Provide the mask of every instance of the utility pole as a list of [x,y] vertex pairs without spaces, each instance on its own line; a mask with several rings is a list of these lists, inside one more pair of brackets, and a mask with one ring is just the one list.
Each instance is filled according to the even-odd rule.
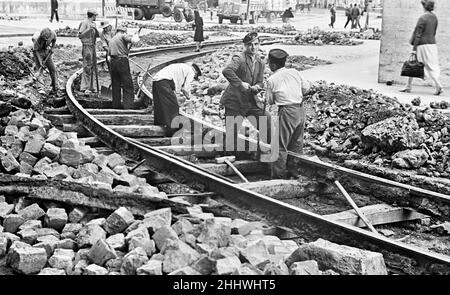
[[102,0],[102,16],[104,19],[105,15],[105,0]]

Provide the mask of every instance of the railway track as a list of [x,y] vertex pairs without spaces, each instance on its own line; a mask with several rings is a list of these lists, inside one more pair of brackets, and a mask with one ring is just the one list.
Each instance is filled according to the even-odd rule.
[[[224,214],[243,214],[258,216],[274,224],[291,228],[297,234],[307,241],[322,238],[335,242],[382,253],[388,267],[392,272],[417,273],[437,273],[446,274],[450,273],[450,257],[405,244],[362,229],[333,220],[257,192],[231,179],[232,171],[223,164],[211,164],[211,154],[202,150],[195,151],[195,157],[191,156],[193,151],[169,145],[172,139],[165,137],[162,127],[153,125],[153,117],[145,110],[116,110],[108,109],[109,101],[99,100],[89,101],[77,96],[73,89],[74,80],[82,71],[77,71],[67,82],[66,89],[68,94],[67,105],[70,113],[66,110],[57,110],[46,112],[52,121],[56,121],[66,131],[77,131],[84,142],[97,147],[98,151],[108,153],[115,151],[135,162],[145,159],[147,166],[167,180],[183,184],[202,192],[215,192],[213,200],[221,204],[220,211]],[[357,185],[363,183],[385,187],[392,187],[403,192],[404,199],[412,204],[416,201],[425,199],[434,205],[448,208],[450,201],[449,196],[382,179],[299,155],[295,155],[302,164],[305,174],[314,174],[324,179],[344,179],[343,183]],[[132,55],[145,69],[150,55],[152,63],[149,71],[153,73],[170,63],[186,61],[207,53],[193,54],[187,53],[193,45],[183,45],[168,49],[160,49],[141,51]],[[257,174],[259,180],[268,166],[264,164],[247,159],[236,164],[247,175]],[[181,114],[190,120],[207,128],[224,133],[222,129],[185,114]],[[186,159],[207,158],[203,163],[193,163]],[[141,91],[150,97],[150,92],[144,84]],[[207,46],[213,48],[227,43],[217,44],[212,43]],[[107,76],[102,74],[100,81],[105,84]],[[167,52],[173,53],[172,58],[168,61]],[[256,144],[253,140],[247,139],[250,144]],[[79,122],[82,126],[77,126],[74,122]]]

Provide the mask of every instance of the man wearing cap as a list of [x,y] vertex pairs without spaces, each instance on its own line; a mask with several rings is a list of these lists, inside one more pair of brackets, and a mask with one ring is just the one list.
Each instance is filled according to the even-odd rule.
[[102,48],[105,50],[106,59],[106,63],[108,67],[108,71],[110,69],[109,50],[109,43],[113,36],[111,23],[110,25],[108,21],[102,21],[101,24],[100,29],[103,30],[99,33]]
[[[120,108],[129,109],[133,108],[134,102],[134,91],[129,62],[128,58],[129,52],[129,45],[136,43],[140,40],[138,34],[130,35],[126,34],[126,28],[122,27],[118,27],[116,30],[116,34],[109,42],[109,54],[111,58],[111,69],[112,101],[113,108]],[[123,92],[123,104],[122,101],[122,90]]]
[[252,116],[257,120],[250,120],[259,131],[260,127],[259,124],[262,120],[266,120],[267,132],[264,132],[267,137],[267,141],[270,141],[270,114],[258,106],[256,96],[259,92],[263,90],[263,84],[265,65],[258,55],[260,41],[257,33],[253,32],[246,35],[243,40],[244,46],[244,50],[242,53],[233,55],[230,61],[223,70],[222,73],[229,83],[222,96],[221,103],[225,108],[226,124],[227,146],[233,141],[235,150],[237,145],[238,131],[241,127],[242,121],[238,119],[239,116],[244,117]]
[[95,20],[96,20],[97,12],[90,8],[87,12],[87,19],[80,23],[78,36],[82,43],[83,72],[81,78],[80,90],[86,95],[90,94],[99,90],[94,87],[94,78],[93,76],[94,64],[96,57],[94,56],[95,50],[96,38],[99,37],[99,33],[96,27]]
[[48,28],[45,28],[40,31],[36,32],[32,37],[33,47],[33,53],[36,65],[37,72],[35,76],[38,77],[41,75],[44,69],[44,66],[48,68],[51,77],[52,89],[51,94],[57,94],[58,88],[57,78],[56,73],[56,68],[52,60],[52,56],[56,43],[56,33],[52,30]]
[[[274,74],[267,79],[266,99],[269,104],[275,104],[278,106],[279,128],[279,157],[271,166],[271,178],[285,178],[287,171],[291,175],[295,177],[299,175],[293,166],[296,164],[293,157],[287,155],[287,151],[291,151],[297,153],[302,153],[303,147],[303,137],[306,113],[303,104],[303,96],[310,91],[310,83],[303,78],[298,70],[285,68],[285,64],[288,54],[283,49],[272,49],[269,53],[269,67]],[[286,171],[286,165],[288,170]]]
[[[152,90],[154,109],[154,121],[155,125],[161,125],[171,130],[168,132],[171,136],[178,128],[171,128],[172,120],[179,115],[179,104],[176,93],[182,92],[188,101],[190,97],[191,84],[194,79],[198,81],[198,77],[202,75],[200,68],[195,64],[175,63],[164,68],[155,75],[153,79]],[[180,103],[184,102],[180,99]]]

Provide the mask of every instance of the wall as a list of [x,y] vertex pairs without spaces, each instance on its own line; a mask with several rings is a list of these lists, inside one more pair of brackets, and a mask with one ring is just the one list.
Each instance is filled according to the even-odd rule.
[[[413,47],[409,45],[409,41],[418,19],[423,14],[423,10],[420,0],[390,0],[383,3],[383,19],[378,82],[383,83],[392,79],[396,83],[406,83],[407,77],[400,77],[400,73],[403,62],[409,57]],[[435,12],[439,20],[438,31],[436,36],[438,47],[439,57],[441,69],[441,82],[446,86],[450,85],[450,5],[450,0],[436,0]],[[416,85],[432,85],[431,81],[423,81],[419,79],[414,79]]]

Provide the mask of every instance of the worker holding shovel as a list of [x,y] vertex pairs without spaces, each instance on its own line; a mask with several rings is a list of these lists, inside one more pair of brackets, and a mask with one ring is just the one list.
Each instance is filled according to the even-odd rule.
[[53,51],[55,47],[56,43],[56,33],[49,28],[45,28],[35,33],[32,38],[33,46],[33,53],[36,65],[35,67],[36,71],[34,75],[37,80],[43,72],[46,66],[51,76],[52,90],[50,94],[57,95],[58,87],[58,82],[56,72],[56,68],[53,62],[52,57]]

